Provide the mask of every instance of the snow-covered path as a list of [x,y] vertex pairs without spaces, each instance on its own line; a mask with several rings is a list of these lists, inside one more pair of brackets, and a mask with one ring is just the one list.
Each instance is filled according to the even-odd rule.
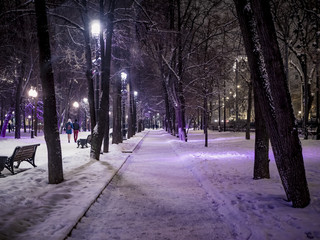
[[151,131],[145,138],[104,192],[73,231],[69,239],[144,239],[233,239],[230,229],[219,215],[215,205],[190,171],[185,167],[182,159],[176,154],[171,145],[172,137],[162,131]]

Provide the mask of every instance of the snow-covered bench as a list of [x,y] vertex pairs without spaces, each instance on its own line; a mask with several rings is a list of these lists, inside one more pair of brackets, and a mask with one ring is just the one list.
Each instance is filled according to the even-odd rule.
[[[32,166],[36,167],[35,162],[35,155],[37,147],[41,144],[33,144],[35,145],[17,146],[15,149],[11,157],[4,156],[0,156],[0,160],[1,158],[3,162],[4,160],[4,167],[8,169],[13,175],[14,173],[14,168],[18,168],[20,166],[21,162],[25,161],[29,162]],[[17,165],[15,166],[14,167],[14,162],[17,162]]]
[[91,135],[88,135],[86,139],[81,139],[77,140],[77,147],[79,148],[80,144],[82,149],[83,147],[84,149],[84,146],[88,147],[87,143],[88,145],[88,143],[91,144]]

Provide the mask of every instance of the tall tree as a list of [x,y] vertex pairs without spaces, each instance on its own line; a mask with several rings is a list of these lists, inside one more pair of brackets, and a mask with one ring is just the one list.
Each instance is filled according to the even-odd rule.
[[89,105],[91,132],[93,132],[93,129],[96,124],[95,106],[94,97],[93,79],[92,68],[92,57],[90,43],[90,33],[89,20],[88,13],[87,0],[81,0],[82,18],[84,26],[83,32],[85,45],[86,70],[85,74],[86,74],[87,83],[88,89],[88,99]]
[[56,102],[55,95],[54,82],[54,78],[52,69],[51,52],[50,47],[48,26],[47,22],[46,5],[46,0],[35,0],[35,6],[37,27],[37,31],[39,50],[40,74],[43,92],[44,114],[44,133],[47,147],[48,155],[48,176],[50,184],[57,184],[63,181],[62,155],[61,151],[60,138],[57,123]]
[[259,105],[266,123],[279,173],[288,201],[292,201],[293,207],[306,207],[310,202],[310,197],[305,174],[301,145],[298,136],[297,127],[294,123],[294,117],[283,64],[279,48],[277,41],[275,29],[270,10],[269,1],[251,0],[251,6],[247,0],[234,0],[237,8],[237,12],[241,29],[243,34],[251,72],[256,66],[259,71],[259,78],[254,78],[254,85],[258,98]]
[[[107,138],[109,138],[109,104],[110,82],[110,75],[111,55],[111,51],[113,32],[114,11],[115,7],[115,0],[111,0],[109,3],[107,15],[106,19],[108,24],[107,23],[106,37],[104,49],[102,56],[106,59],[103,61],[102,72],[102,96],[100,101],[100,105],[98,121],[93,131],[92,136],[92,142],[90,154],[91,157],[99,161],[102,142],[104,137],[107,131]],[[107,139],[108,143],[109,145],[109,139]]]

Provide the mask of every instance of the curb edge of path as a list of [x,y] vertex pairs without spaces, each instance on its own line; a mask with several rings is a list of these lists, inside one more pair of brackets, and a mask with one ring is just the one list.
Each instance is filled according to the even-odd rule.
[[122,153],[133,153],[133,152],[144,138],[147,134],[148,136],[149,131],[148,130],[144,136],[142,136],[142,137],[139,141],[133,148],[129,150],[124,149],[123,148]]
[[[129,159],[130,155],[128,155],[120,166],[111,176],[107,181],[106,183],[101,189],[95,198],[89,203],[88,208],[87,206],[83,212],[84,213],[78,214],[80,215],[77,220],[76,218],[75,224],[73,224],[69,227],[66,230],[63,238],[61,239],[65,240],[69,237],[72,231],[86,214],[94,203],[95,203],[102,193],[107,187],[111,182],[123,166],[127,161]],[[130,152],[126,152],[122,151],[122,153],[132,153],[136,148],[142,141],[144,138],[149,132],[149,130],[139,141],[134,147],[132,151]]]

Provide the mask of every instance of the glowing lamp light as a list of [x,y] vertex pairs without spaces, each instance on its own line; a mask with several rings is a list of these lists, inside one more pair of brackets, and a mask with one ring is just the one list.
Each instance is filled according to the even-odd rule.
[[97,20],[96,20],[92,22],[91,27],[91,31],[92,35],[96,37],[99,36],[100,32],[100,22]]
[[73,104],[73,107],[78,108],[79,106],[79,104],[76,100]]
[[138,92],[136,91],[134,91],[134,96],[137,97],[138,96]]
[[124,82],[126,80],[127,76],[128,75],[124,72],[121,72],[121,78]]
[[88,98],[83,98],[83,102],[86,103],[88,103]]
[[29,96],[34,98],[38,96],[36,95],[38,94],[36,90],[32,88],[31,88],[28,93]]

